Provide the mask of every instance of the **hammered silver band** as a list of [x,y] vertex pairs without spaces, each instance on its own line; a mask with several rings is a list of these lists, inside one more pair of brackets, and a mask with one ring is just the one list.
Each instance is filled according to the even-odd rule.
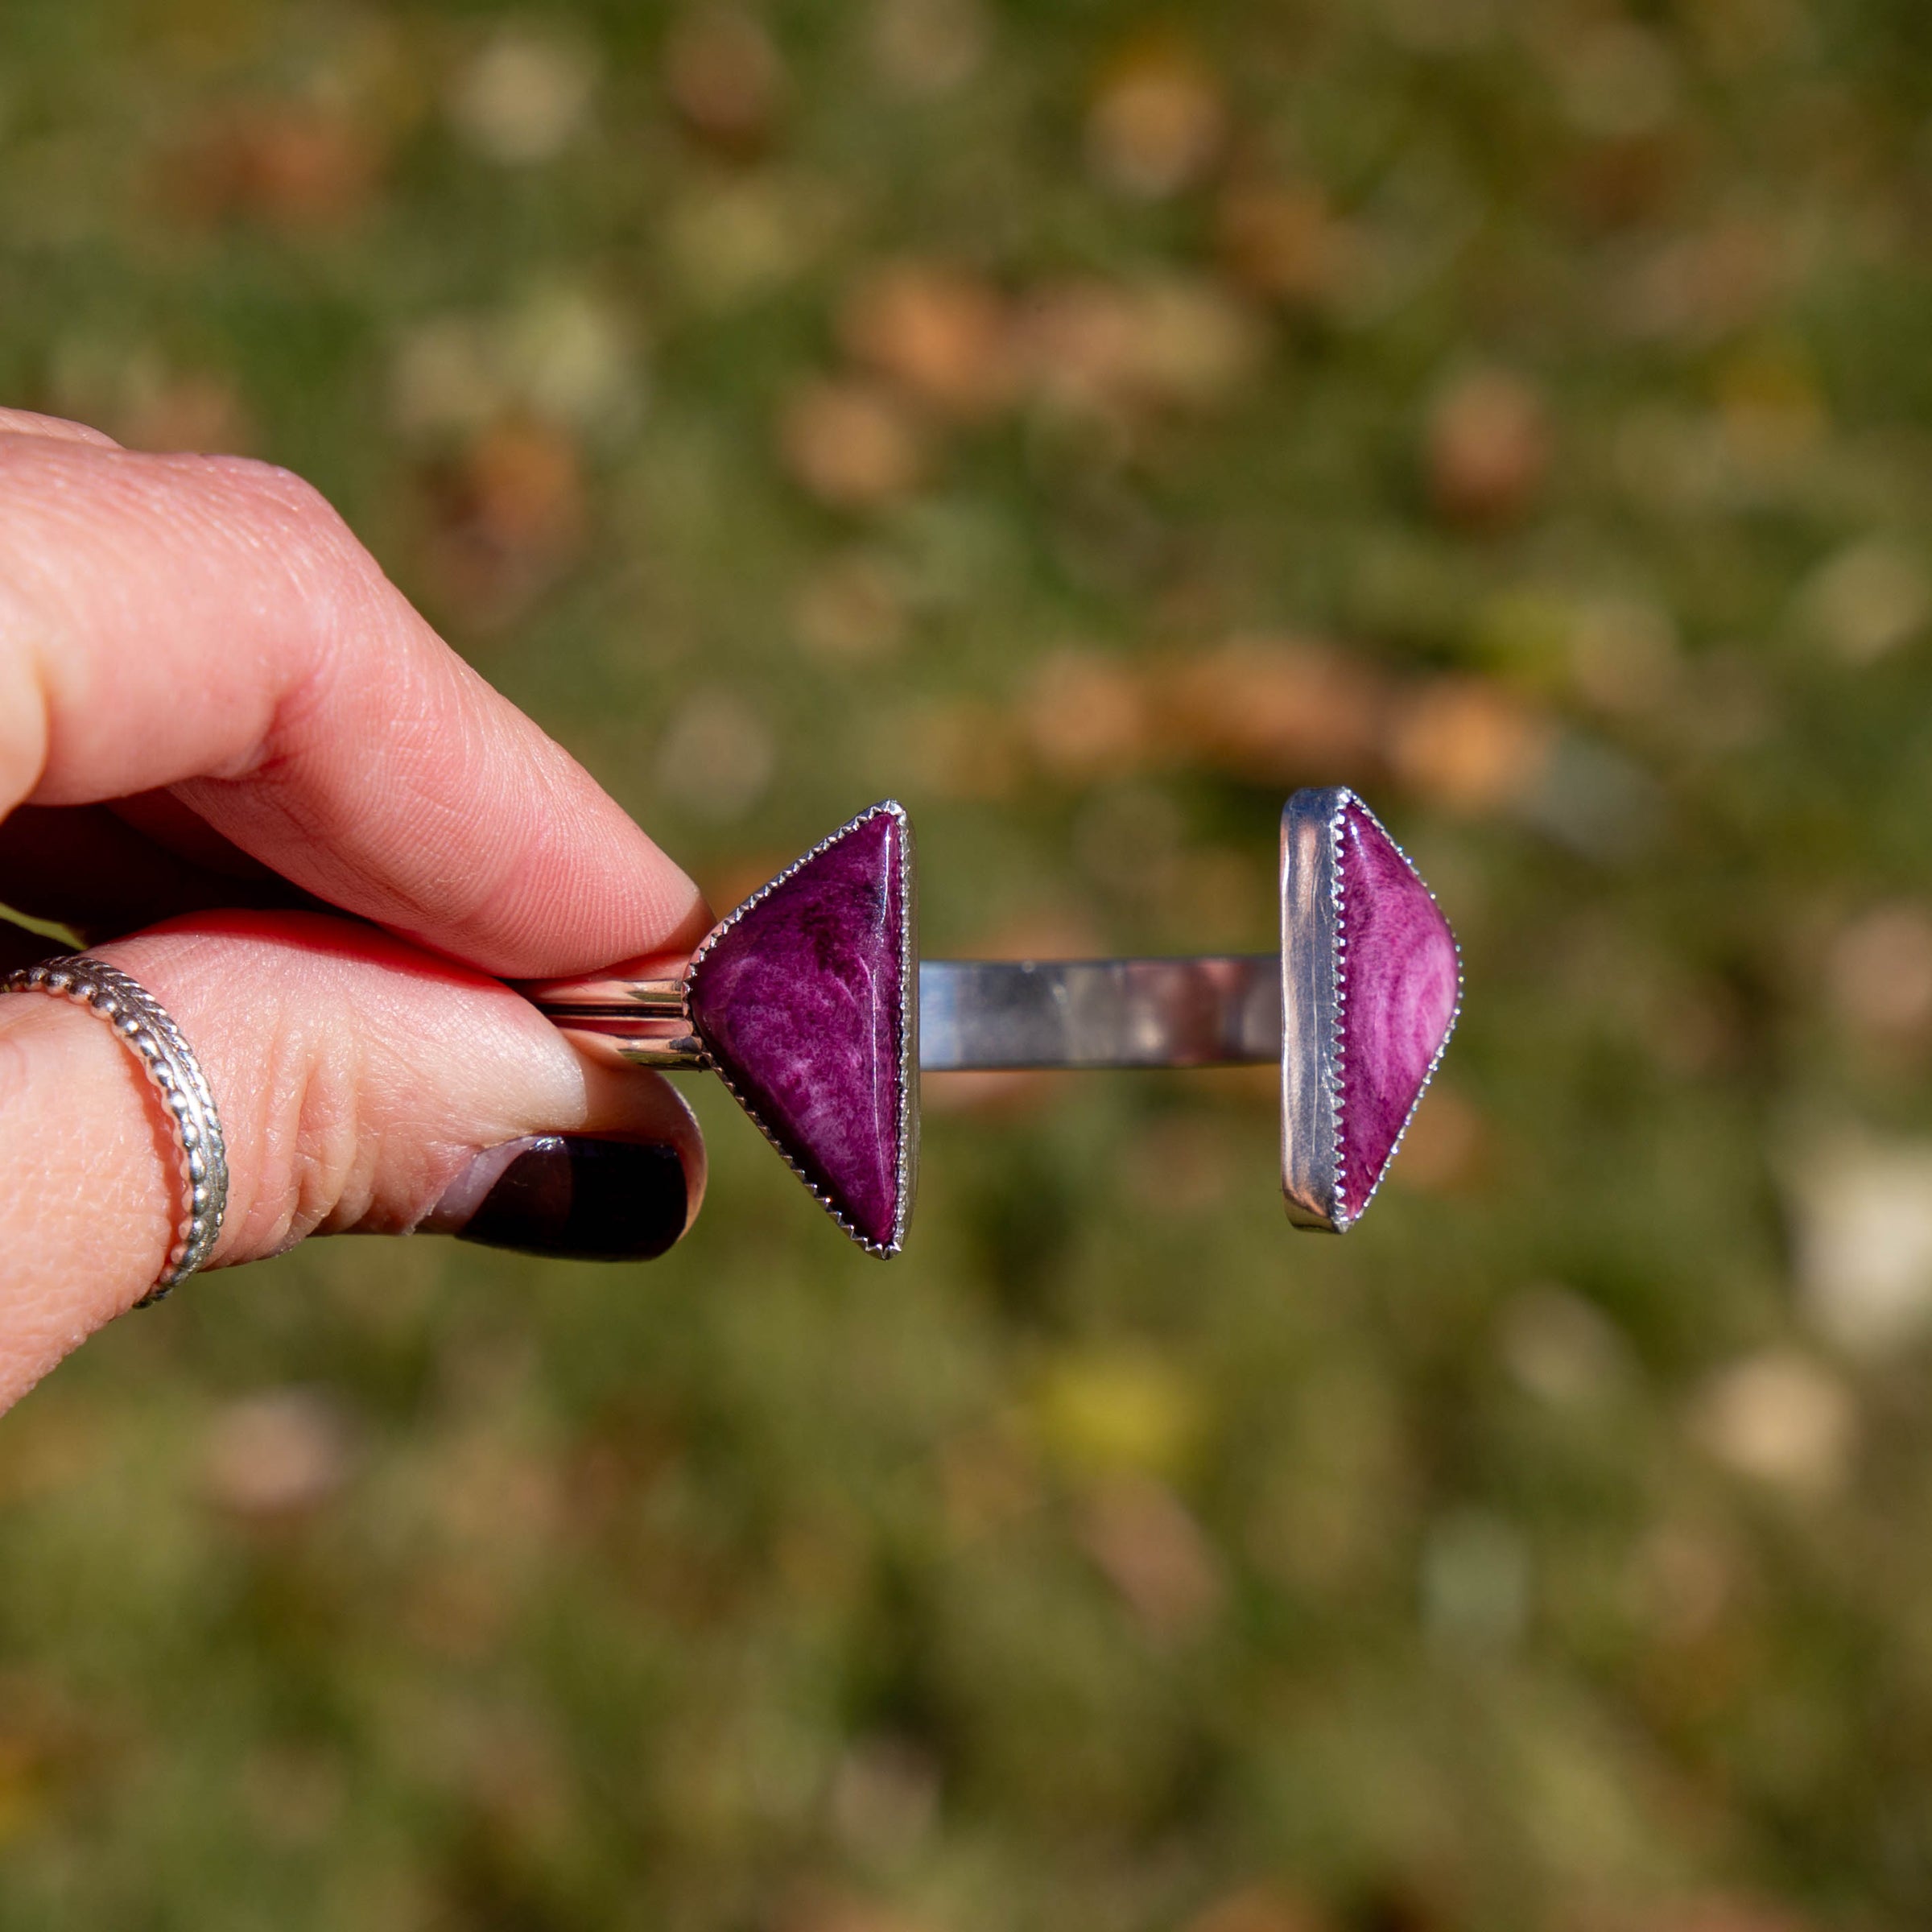
[[136,1306],[147,1306],[160,1299],[206,1262],[220,1236],[229,1179],[223,1135],[212,1092],[198,1060],[171,1016],[130,976],[105,961],[85,953],[56,958],[0,979],[0,991],[43,993],[81,1005],[109,1024],[137,1059],[167,1113],[180,1158],[181,1210],[167,1261],[156,1283]]

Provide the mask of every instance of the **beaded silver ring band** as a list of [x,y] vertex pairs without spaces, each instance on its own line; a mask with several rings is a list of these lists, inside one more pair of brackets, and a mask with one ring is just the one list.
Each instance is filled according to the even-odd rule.
[[146,1307],[159,1300],[206,1262],[221,1232],[229,1180],[224,1138],[212,1092],[198,1060],[170,1015],[130,976],[105,961],[85,953],[49,960],[0,979],[0,992],[39,992],[82,1005],[107,1022],[134,1055],[167,1112],[180,1162],[182,1210],[164,1268],[154,1287],[135,1305]]

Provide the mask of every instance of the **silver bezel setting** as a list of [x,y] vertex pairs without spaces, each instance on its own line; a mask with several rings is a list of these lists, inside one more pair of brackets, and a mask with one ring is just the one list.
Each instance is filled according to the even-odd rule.
[[1305,1230],[1340,1232],[1344,1224],[1339,1202],[1340,987],[1338,960],[1341,920],[1337,831],[1341,813],[1352,795],[1344,788],[1310,788],[1295,791],[1283,808],[1281,832],[1281,959],[1283,1023],[1281,1066],[1282,1189],[1290,1222]]
[[1456,995],[1447,1026],[1385,1161],[1359,1203],[1348,1203],[1342,1130],[1346,1099],[1344,1026],[1348,993],[1346,925],[1341,892],[1340,852],[1344,819],[1353,806],[1379,830],[1434,903],[1435,895],[1409,856],[1360,796],[1346,786],[1299,790],[1287,802],[1282,820],[1281,873],[1283,1022],[1282,1071],[1282,1187],[1289,1220],[1298,1228],[1340,1233],[1358,1221],[1382,1185],[1453,1035],[1464,997],[1461,950],[1451,928],[1456,959]]
[[[693,952],[683,976],[682,1018],[689,1032],[704,1045],[704,1063],[714,1072],[789,1168],[849,1239],[869,1253],[885,1259],[901,1253],[916,1187],[919,1136],[918,910],[913,832],[908,813],[897,800],[886,799],[860,813],[820,840],[720,920]],[[881,813],[890,815],[899,827],[899,883],[904,910],[901,940],[902,1001],[896,1092],[899,1125],[895,1166],[896,1199],[891,1239],[881,1245],[859,1231],[793,1157],[792,1153],[717,1062],[691,1010],[690,990],[711,950],[741,919],[807,865]]]

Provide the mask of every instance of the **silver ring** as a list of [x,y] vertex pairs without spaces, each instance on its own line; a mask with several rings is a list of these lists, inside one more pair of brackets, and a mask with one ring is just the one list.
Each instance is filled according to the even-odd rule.
[[221,1230],[229,1180],[224,1138],[211,1089],[198,1060],[169,1013],[130,976],[105,961],[85,953],[54,959],[9,975],[0,984],[0,992],[39,992],[71,1001],[107,1022],[136,1057],[167,1109],[180,1162],[181,1211],[165,1266],[155,1285],[135,1306],[155,1303],[207,1262]]

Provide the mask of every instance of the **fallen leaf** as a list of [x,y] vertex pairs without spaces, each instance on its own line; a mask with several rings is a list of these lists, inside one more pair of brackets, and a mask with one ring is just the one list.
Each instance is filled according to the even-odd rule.
[[597,64],[589,47],[576,39],[513,25],[497,31],[457,72],[448,91],[448,113],[459,134],[474,151],[499,164],[519,167],[546,161],[561,152],[586,126],[597,77]]
[[1430,411],[1426,436],[1425,462],[1429,493],[1439,513],[1450,522],[1475,528],[1495,528],[1517,522],[1530,510],[1547,477],[1551,456],[1550,427],[1540,392],[1519,376],[1490,369],[1463,376],[1439,397]]
[[1150,1637],[1162,1643],[1195,1636],[1212,1620],[1224,1600],[1225,1584],[1219,1558],[1196,1520],[1168,1487],[1153,1480],[1125,1476],[1097,1484],[1081,1509],[1078,1526],[1081,1542]]
[[1087,121],[1087,147],[1092,168],[1103,182],[1125,195],[1140,199],[1164,199],[1199,181],[1215,160],[1224,140],[1227,116],[1216,79],[1193,52],[1177,42],[1160,39],[1130,50],[1104,74]]
[[1505,808],[1530,795],[1548,769],[1555,741],[1554,728],[1544,716],[1498,686],[1474,679],[1444,679],[1422,687],[1406,696],[1397,707],[1386,744],[1390,766],[1399,781],[1426,799],[1464,813],[1480,815]]
[[894,653],[904,642],[907,621],[904,596],[894,572],[881,559],[857,551],[837,554],[819,564],[798,588],[792,613],[800,640],[812,655],[832,666],[849,666],[875,663]]
[[1244,181],[1232,184],[1223,195],[1217,210],[1216,230],[1220,256],[1232,275],[1254,294],[1293,305],[1319,304],[1334,292],[1347,275],[1350,232],[1333,215],[1322,192],[1307,184],[1275,185]]
[[1274,784],[1319,777],[1326,782],[1358,779],[1378,768],[1389,706],[1387,683],[1378,674],[1331,646],[1312,640],[1261,638],[1239,638],[1208,650],[1171,660],[1159,673],[1154,712],[1158,741],[1208,766],[1254,782]]
[[192,219],[207,222],[241,217],[295,232],[344,227],[365,211],[373,200],[387,156],[373,126],[336,105],[299,100],[244,101],[226,110],[200,135],[161,166],[157,176],[170,206]]
[[1843,1484],[1856,1443],[1857,1417],[1851,1394],[1839,1379],[1821,1364],[1794,1351],[1773,1348],[1734,1363],[1711,1377],[1695,1399],[1691,1416],[1692,1433],[1718,1460],[1742,1475],[1802,1494],[1828,1494]]
[[814,380],[795,394],[783,410],[779,427],[779,449],[787,469],[808,493],[828,506],[845,510],[873,509],[905,496],[914,488],[924,470],[924,448],[917,427],[891,392],[872,382]]
[[1138,667],[1117,656],[1094,650],[1069,649],[1054,652],[1041,661],[1032,673],[1019,708],[1028,741],[1038,761],[1057,778],[1080,785],[1129,773],[1140,766],[1154,746],[1154,735],[1146,677]]
[[898,384],[918,401],[944,415],[970,420],[996,411],[1013,394],[1014,377],[1005,302],[991,284],[962,268],[937,262],[902,261],[877,268],[861,279],[842,305],[838,324],[840,339],[849,354]]
[[984,64],[991,36],[989,25],[979,0],[877,0],[871,35],[873,57],[881,77],[902,93],[917,97],[947,94],[969,80]]
[[202,1453],[201,1490],[210,1503],[238,1517],[263,1521],[293,1517],[311,1512],[337,1494],[348,1476],[350,1435],[341,1411],[318,1390],[290,1387],[234,1401],[218,1411],[211,1422]]
[[742,155],[760,150],[772,135],[786,92],[786,75],[778,50],[765,28],[753,15],[730,6],[697,7],[681,15],[667,35],[663,55],[666,83],[673,104],[689,129],[703,141],[729,152]]

